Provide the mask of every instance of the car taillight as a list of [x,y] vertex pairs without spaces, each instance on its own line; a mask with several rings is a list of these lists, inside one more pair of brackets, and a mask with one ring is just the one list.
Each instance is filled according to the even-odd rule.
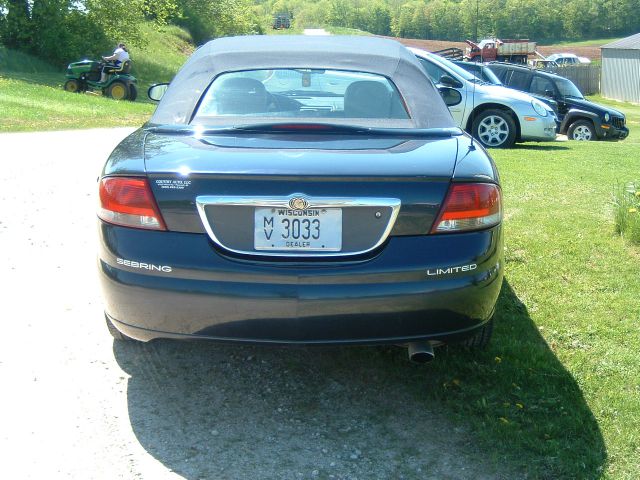
[[160,230],[166,230],[165,226],[147,180],[143,178],[113,177],[106,177],[101,180],[99,187],[100,207],[98,213],[99,218],[107,222],[130,227]]
[[499,224],[502,218],[501,193],[499,188],[496,184],[477,183],[451,184],[441,211],[430,233],[458,232],[486,228]]

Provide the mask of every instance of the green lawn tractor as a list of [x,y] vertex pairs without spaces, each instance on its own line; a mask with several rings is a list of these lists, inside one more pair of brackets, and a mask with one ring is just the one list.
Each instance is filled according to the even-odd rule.
[[64,89],[69,92],[75,92],[80,93],[88,91],[101,91],[103,95],[110,97],[117,100],[126,100],[135,101],[137,94],[137,80],[130,72],[131,65],[130,61],[126,61],[119,67],[114,67],[112,73],[108,74],[105,82],[100,82],[102,69],[105,63],[89,60],[84,60],[68,64],[66,75],[67,81],[65,82]]

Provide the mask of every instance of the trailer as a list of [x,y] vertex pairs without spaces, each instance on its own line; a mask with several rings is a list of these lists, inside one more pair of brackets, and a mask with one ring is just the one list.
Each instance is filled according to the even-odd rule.
[[536,54],[536,42],[529,41],[528,39],[503,39],[492,38],[488,39],[484,39],[477,44],[469,40],[465,40],[469,46],[466,50],[465,59],[469,61],[484,62],[497,61],[526,64],[529,56]]
[[462,49],[454,47],[444,49],[431,52],[445,58],[452,60],[464,60],[464,53]]

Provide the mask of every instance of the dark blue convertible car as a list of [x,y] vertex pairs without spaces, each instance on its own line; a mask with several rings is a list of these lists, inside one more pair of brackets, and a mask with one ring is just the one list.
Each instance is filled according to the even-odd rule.
[[461,342],[478,347],[488,343],[503,271],[501,190],[496,169],[486,150],[455,126],[446,106],[461,101],[455,90],[435,88],[412,53],[394,41],[379,38],[265,36],[216,39],[197,50],[169,85],[156,85],[148,91],[151,98],[162,98],[150,122],[127,138],[112,152],[99,179],[99,268],[109,329],[116,339],[150,340],[164,338],[283,344],[406,344],[414,361],[433,359],[433,346],[445,342]]

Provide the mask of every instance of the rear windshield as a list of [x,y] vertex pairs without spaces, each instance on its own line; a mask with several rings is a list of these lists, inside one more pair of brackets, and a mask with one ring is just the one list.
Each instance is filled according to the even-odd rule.
[[191,123],[200,125],[243,124],[297,120],[358,125],[371,125],[404,128],[411,125],[410,117],[395,85],[386,77],[370,73],[347,71],[315,69],[275,69],[271,70],[255,70],[225,73],[216,77],[203,96]]

